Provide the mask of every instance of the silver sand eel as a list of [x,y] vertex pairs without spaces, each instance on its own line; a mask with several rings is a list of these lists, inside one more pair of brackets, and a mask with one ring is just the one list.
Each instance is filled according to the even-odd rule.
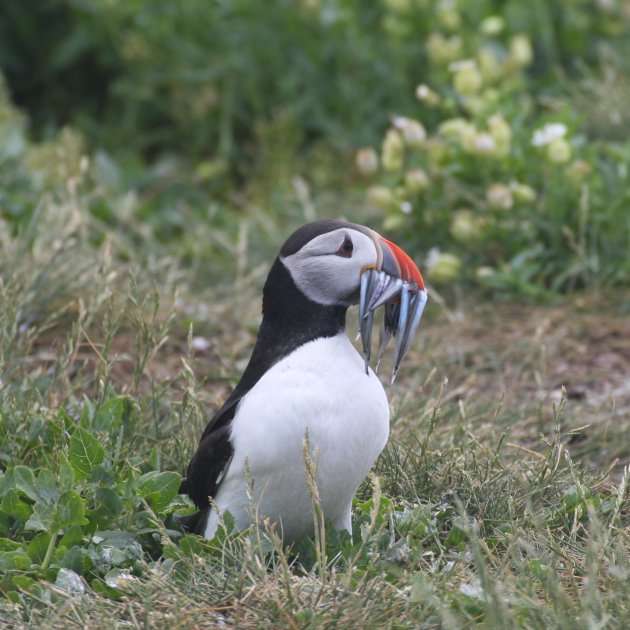
[[399,367],[409,347],[420,322],[428,297],[427,291],[419,288],[415,282],[408,282],[372,268],[368,268],[362,273],[360,288],[359,315],[360,333],[367,374],[370,363],[372,340],[372,331],[375,310],[385,304],[385,312],[380,331],[379,348],[376,369],[386,348],[392,336],[396,338],[393,368],[391,382],[395,380]]

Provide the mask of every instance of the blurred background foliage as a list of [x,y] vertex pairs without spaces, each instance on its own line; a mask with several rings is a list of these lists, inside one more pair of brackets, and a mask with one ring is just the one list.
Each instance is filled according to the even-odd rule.
[[234,249],[243,220],[256,228],[249,231],[250,248],[267,257],[293,225],[318,217],[347,216],[393,233],[419,257],[435,285],[464,281],[520,295],[536,295],[583,286],[625,284],[630,276],[630,198],[629,189],[630,3],[626,0],[494,0],[383,0],[367,3],[356,0],[255,0],[165,2],[161,0],[2,0],[0,14],[0,216],[14,234],[27,224],[45,194],[87,208],[95,221],[89,237],[98,242],[117,234],[117,255],[147,247],[171,253],[204,270],[204,282],[235,274]]
[[[630,242],[630,0],[0,0],[0,594],[15,603],[16,628],[75,622],[90,628],[103,619],[155,622],[155,611],[164,610],[165,627],[192,626],[197,615],[247,627],[276,625],[364,627],[397,620],[453,627],[601,627],[629,617],[627,531],[628,394]],[[302,222],[344,216],[383,231],[415,256],[430,285],[429,319],[440,310],[392,394],[392,442],[376,469],[385,493],[363,487],[356,507],[355,549],[330,536],[312,572],[270,552],[266,538],[223,539],[212,549],[178,537],[168,514],[186,507],[176,496],[179,477],[206,422],[245,369],[260,319],[259,288],[281,241]],[[584,288],[595,290],[546,308],[522,304]],[[588,475],[571,460],[568,449],[602,474]],[[603,479],[615,469],[622,478],[618,486]]]

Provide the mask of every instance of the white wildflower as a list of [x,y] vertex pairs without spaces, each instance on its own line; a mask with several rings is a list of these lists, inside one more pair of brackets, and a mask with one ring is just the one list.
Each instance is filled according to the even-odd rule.
[[490,133],[482,132],[477,134],[474,138],[473,142],[473,146],[476,152],[481,154],[485,154],[492,153],[496,148],[496,143],[494,139]]
[[572,154],[571,147],[567,141],[562,138],[556,138],[547,146],[546,153],[547,158],[552,162],[558,164],[564,164],[570,161]]
[[568,128],[562,123],[548,123],[541,129],[535,130],[532,139],[532,145],[538,147],[546,146],[555,140],[563,138],[567,134]]
[[481,266],[476,269],[475,274],[478,279],[483,279],[492,277],[495,273],[495,269],[490,266]]
[[467,243],[476,241],[481,238],[483,229],[483,221],[479,218],[475,217],[471,211],[463,209],[454,213],[450,226],[450,232],[454,239],[463,243]]
[[406,145],[412,148],[420,148],[424,143],[426,139],[426,131],[423,125],[417,121],[412,119],[400,116],[396,116],[392,122],[393,126],[400,131]]
[[414,169],[405,174],[405,189],[413,194],[416,194],[422,192],[430,187],[430,178],[424,170],[420,169]]
[[509,186],[515,200],[519,202],[529,204],[535,202],[537,197],[536,191],[530,186],[519,182],[515,180],[512,180]]
[[415,93],[416,98],[428,106],[433,107],[439,105],[441,100],[439,95],[435,92],[428,86],[425,84],[421,84],[417,86]]
[[531,64],[533,60],[534,54],[533,48],[531,42],[527,36],[522,34],[520,34],[513,37],[510,42],[510,51],[511,57],[518,67],[525,67]]
[[404,157],[404,142],[402,137],[396,129],[389,129],[386,133],[382,147],[381,163],[386,171],[391,172],[402,168]]
[[359,150],[356,155],[355,162],[358,170],[362,175],[369,176],[374,174],[378,171],[379,165],[379,159],[375,150],[371,147],[366,147]]
[[505,26],[505,22],[502,17],[497,15],[485,17],[481,22],[480,27],[480,32],[484,35],[491,37],[497,36],[504,30]]
[[439,283],[449,283],[458,279],[461,274],[462,263],[458,256],[447,252],[441,252],[436,248],[432,248],[428,253],[425,265],[427,269],[429,278]]
[[477,68],[476,60],[472,59],[465,59],[459,60],[451,63],[448,67],[449,71],[454,72],[458,72],[464,70],[472,70]]
[[371,186],[367,192],[367,198],[370,203],[380,209],[388,209],[395,203],[395,197],[390,189],[384,186]]
[[497,146],[499,155],[503,157],[507,156],[510,152],[512,136],[512,130],[510,126],[501,114],[495,114],[488,119],[489,132],[493,138]]
[[500,211],[510,210],[513,206],[514,202],[512,192],[509,187],[501,183],[494,183],[487,188],[486,195],[486,200],[490,209]]
[[441,253],[440,249],[437,247],[431,247],[427,253],[426,258],[424,262],[426,268],[429,269],[436,265],[440,257]]
[[483,85],[483,78],[477,67],[475,60],[466,60],[451,64],[450,69],[454,74],[453,79],[453,85],[457,92],[465,96],[470,96],[478,93]]

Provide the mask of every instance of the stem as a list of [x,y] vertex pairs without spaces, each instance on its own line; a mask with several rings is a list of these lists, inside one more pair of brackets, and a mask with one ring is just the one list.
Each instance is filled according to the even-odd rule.
[[50,540],[42,563],[41,570],[43,572],[48,568],[55,546],[56,541],[59,529],[56,529],[51,532]]

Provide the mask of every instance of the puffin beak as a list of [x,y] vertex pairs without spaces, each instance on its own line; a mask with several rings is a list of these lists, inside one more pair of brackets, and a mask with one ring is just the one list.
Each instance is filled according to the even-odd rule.
[[380,306],[385,305],[385,312],[381,328],[377,368],[386,347],[392,336],[396,338],[393,369],[391,381],[393,383],[400,365],[409,347],[420,321],[428,296],[420,271],[410,257],[399,247],[372,231],[372,237],[377,250],[377,265],[365,267],[362,271],[361,278],[359,307],[360,331],[367,374],[371,355],[372,331],[375,310]]

